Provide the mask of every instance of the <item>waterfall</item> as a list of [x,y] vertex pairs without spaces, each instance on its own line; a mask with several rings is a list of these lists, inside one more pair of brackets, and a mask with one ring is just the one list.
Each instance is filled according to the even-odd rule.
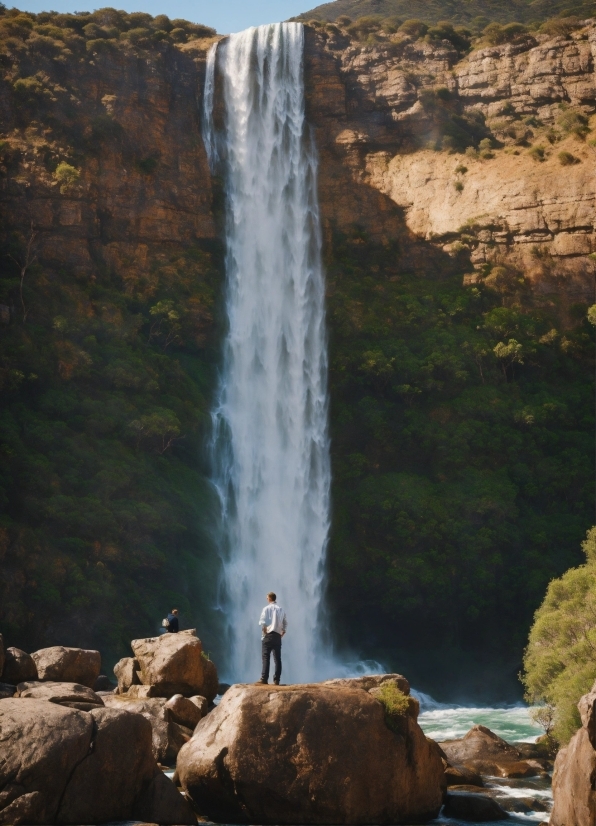
[[[274,590],[288,617],[288,632],[283,642],[284,682],[305,682],[325,675],[330,659],[321,604],[329,523],[330,463],[329,459],[326,337],[315,147],[305,119],[303,73],[303,27],[295,22],[252,28],[223,40],[209,55],[204,100],[205,143],[211,164],[222,173],[226,199],[226,312],[229,326],[224,346],[222,375],[213,414],[213,479],[221,500],[222,607],[227,625],[230,660],[227,677],[236,681],[253,681],[260,676],[260,633],[257,622],[268,591]],[[213,100],[219,93],[215,79],[221,80],[222,113],[214,128]]]

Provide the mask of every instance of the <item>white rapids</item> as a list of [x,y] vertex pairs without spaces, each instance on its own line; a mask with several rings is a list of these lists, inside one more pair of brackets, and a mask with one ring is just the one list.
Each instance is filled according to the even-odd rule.
[[[253,681],[260,675],[259,617],[267,591],[274,590],[288,617],[288,633],[284,640],[284,682],[308,682],[330,673],[324,664],[331,657],[320,630],[325,557],[329,526],[330,461],[328,431],[327,364],[323,275],[318,207],[316,153],[305,118],[303,74],[303,26],[294,22],[252,28],[223,40],[209,55],[205,92],[204,132],[211,165],[222,172],[226,199],[226,310],[229,324],[218,396],[213,414],[213,479],[220,497],[222,517],[220,544],[223,569],[221,604],[228,632],[226,646],[231,652],[226,677],[234,681]],[[218,88],[222,88],[223,122],[214,128],[213,101]]]

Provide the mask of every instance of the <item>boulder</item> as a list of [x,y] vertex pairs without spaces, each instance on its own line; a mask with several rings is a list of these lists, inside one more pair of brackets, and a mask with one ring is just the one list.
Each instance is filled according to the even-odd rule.
[[227,690],[231,687],[231,685],[226,683],[221,682],[218,684],[218,688],[217,692],[219,696],[220,695],[223,696]]
[[209,707],[209,703],[206,698],[200,695],[195,695],[188,698],[191,702],[195,704],[200,710],[201,714],[201,719],[208,713]]
[[10,698],[15,695],[16,691],[16,687],[14,685],[6,683],[0,683],[0,699]]
[[596,822],[596,727],[596,682],[591,691],[581,699],[578,705],[583,725],[573,737],[566,748],[561,749],[556,758],[552,782],[554,803],[550,821],[551,826],[593,826]]
[[180,632],[175,634],[165,634],[157,637],[133,640],[131,645],[140,669],[140,680],[143,685],[153,687],[156,695],[168,697],[178,693],[187,696],[199,694],[206,697],[210,703],[217,694],[218,681],[216,668],[213,663],[203,656],[201,641],[191,632]]
[[494,800],[486,795],[466,792],[448,792],[443,811],[443,816],[469,821],[482,822],[503,820],[509,817],[508,813]]
[[30,699],[41,700],[83,711],[87,711],[104,705],[102,699],[89,688],[76,683],[58,682],[24,682],[17,686],[18,696],[22,699]]
[[447,741],[440,744],[450,764],[460,766],[479,774],[513,778],[519,778],[539,775],[543,770],[541,766],[533,760],[527,761],[522,760],[520,752],[514,747],[482,725],[476,725],[460,740]]
[[94,684],[93,689],[96,692],[105,691],[109,692],[114,690],[115,686],[107,675],[99,675]]
[[122,694],[127,692],[131,686],[140,683],[137,673],[139,669],[139,663],[135,658],[127,657],[119,660],[116,664],[113,670],[118,682],[118,692]]
[[217,707],[199,723],[190,741],[179,751],[176,773],[182,786],[199,811],[210,819],[224,823],[301,824],[373,824],[419,822],[436,817],[442,804],[443,767],[438,751],[432,748],[414,718],[403,714],[399,732],[389,729],[382,704],[361,688],[324,684],[271,687],[267,686],[235,685],[228,690]]
[[194,729],[203,716],[201,707],[197,704],[179,694],[176,694],[168,700],[165,706],[169,711],[174,722],[191,729]]
[[19,649],[10,646],[6,651],[4,666],[2,673],[2,681],[13,684],[14,685],[25,681],[38,680],[37,668],[31,655]]
[[99,651],[59,646],[54,646],[36,651],[31,655],[37,668],[37,676],[40,681],[50,681],[75,682],[92,688],[100,672],[101,664],[101,657]]
[[103,696],[105,707],[115,708],[142,715],[149,721],[152,731],[152,749],[154,757],[160,764],[173,765],[181,748],[192,736],[192,729],[180,725],[173,720],[170,709],[166,708],[166,698],[148,698],[142,699],[132,698],[127,695],[116,695],[112,694]]
[[87,713],[39,700],[10,699],[0,704],[0,751],[2,755],[0,774],[0,824],[86,824],[137,819],[163,824],[192,824],[196,821],[184,799],[158,768],[151,752],[151,729],[144,717],[111,709],[97,708]]
[[445,768],[445,778],[447,786],[453,786],[466,785],[476,787],[483,787],[484,783],[481,776],[477,773],[463,766],[447,765]]

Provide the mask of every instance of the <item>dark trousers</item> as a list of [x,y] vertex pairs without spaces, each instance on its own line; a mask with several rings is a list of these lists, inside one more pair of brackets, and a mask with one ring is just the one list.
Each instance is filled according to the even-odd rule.
[[282,639],[280,634],[276,632],[271,632],[262,637],[262,669],[261,680],[266,683],[269,678],[271,652],[273,655],[275,664],[274,681],[279,682],[282,670],[281,653],[281,643]]

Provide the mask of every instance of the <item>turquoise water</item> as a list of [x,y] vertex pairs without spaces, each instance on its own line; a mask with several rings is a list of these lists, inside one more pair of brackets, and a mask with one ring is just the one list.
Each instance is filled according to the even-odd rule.
[[412,691],[422,704],[419,722],[426,735],[437,741],[449,740],[462,738],[474,725],[483,725],[508,742],[535,742],[536,738],[545,732],[533,722],[530,716],[528,707],[521,704],[501,707],[477,707],[450,705],[438,703],[427,695]]

